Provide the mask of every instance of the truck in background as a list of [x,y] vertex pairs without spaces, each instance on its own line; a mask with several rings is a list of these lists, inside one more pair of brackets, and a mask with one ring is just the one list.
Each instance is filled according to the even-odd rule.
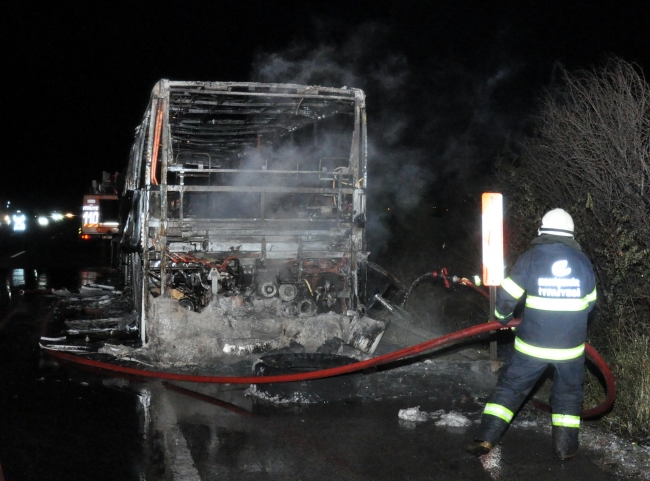
[[83,196],[81,217],[82,223],[80,230],[81,239],[85,240],[102,239],[113,239],[113,237],[119,235],[121,231],[120,224],[120,204],[118,192],[117,181],[118,174],[111,174],[107,172],[102,172],[102,180],[99,184],[96,180],[92,180],[92,186],[89,193]]

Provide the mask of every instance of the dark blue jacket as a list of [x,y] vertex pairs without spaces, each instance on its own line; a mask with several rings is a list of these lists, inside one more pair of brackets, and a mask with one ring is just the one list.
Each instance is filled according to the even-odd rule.
[[595,278],[591,262],[572,238],[548,235],[543,235],[533,240],[533,247],[519,258],[506,279],[502,282],[497,294],[495,316],[504,325],[511,319],[516,305],[525,294],[525,307],[522,321],[516,330],[515,349],[534,357],[554,362],[570,361],[582,356],[586,338],[588,315],[596,300]]

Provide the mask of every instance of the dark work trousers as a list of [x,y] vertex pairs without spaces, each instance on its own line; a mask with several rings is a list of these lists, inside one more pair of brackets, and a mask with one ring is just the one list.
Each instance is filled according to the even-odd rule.
[[553,414],[579,416],[582,404],[584,392],[583,388],[584,372],[584,354],[575,360],[560,362],[551,362],[532,357],[515,350],[501,370],[496,387],[489,399],[475,439],[496,444],[509,425],[511,419],[549,365],[553,366],[554,370],[551,400],[551,406]]

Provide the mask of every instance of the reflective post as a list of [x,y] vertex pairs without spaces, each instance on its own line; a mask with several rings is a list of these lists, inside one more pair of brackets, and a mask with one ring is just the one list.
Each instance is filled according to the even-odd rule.
[[[488,317],[488,322],[495,320],[494,315],[496,299],[497,286],[489,286],[489,297],[490,311]],[[496,331],[491,331],[490,344],[490,361],[497,361],[497,348]]]
[[[504,279],[504,259],[503,236],[503,199],[501,193],[482,193],[482,220],[483,284],[489,287],[490,303],[490,311],[488,317],[488,322],[494,320],[494,314],[497,288]],[[494,361],[497,357],[497,346],[495,332],[492,332],[490,347],[490,359]]]

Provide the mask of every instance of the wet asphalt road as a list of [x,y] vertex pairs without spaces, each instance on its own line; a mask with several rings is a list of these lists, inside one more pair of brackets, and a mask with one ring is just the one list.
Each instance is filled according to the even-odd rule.
[[[112,377],[55,362],[41,354],[37,343],[45,319],[55,300],[38,294],[16,295],[19,288],[67,287],[72,290],[89,278],[100,280],[103,271],[78,265],[21,267],[4,263],[0,273],[5,283],[0,310],[0,463],[5,480],[334,480],[605,480],[620,479],[597,466],[598,454],[583,449],[576,459],[562,464],[553,457],[549,433],[539,429],[512,426],[500,447],[488,456],[476,460],[462,450],[471,437],[471,428],[437,426],[432,420],[417,424],[398,420],[399,409],[415,406],[428,413],[442,409],[477,421],[488,389],[469,386],[457,367],[424,363],[367,375],[362,387],[373,392],[351,402],[338,402],[309,405],[273,405],[245,395],[246,386],[214,386],[177,383],[171,387],[160,382]],[[205,395],[200,400],[172,387],[179,386]],[[478,384],[488,382],[474,375]]]

